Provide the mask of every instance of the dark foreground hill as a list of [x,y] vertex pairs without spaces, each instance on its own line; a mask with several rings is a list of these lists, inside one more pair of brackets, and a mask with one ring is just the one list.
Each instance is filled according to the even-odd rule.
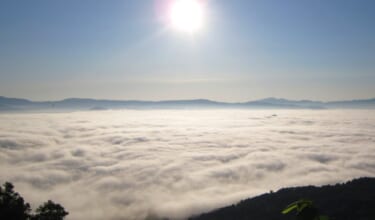
[[226,207],[204,214],[190,218],[190,220],[268,220],[281,220],[294,219],[293,213],[286,215],[280,213],[288,204],[303,198],[312,200],[316,208],[318,208],[320,213],[329,216],[330,220],[375,220],[375,178],[359,178],[343,184],[329,185],[320,187],[308,186],[282,189],[274,193],[267,193],[254,198],[244,200],[235,205]]

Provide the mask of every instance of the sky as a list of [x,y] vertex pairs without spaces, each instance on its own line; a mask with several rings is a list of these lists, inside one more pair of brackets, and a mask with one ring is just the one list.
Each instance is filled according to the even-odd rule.
[[73,97],[109,99],[131,99],[154,100],[204,98],[221,101],[246,101],[269,97],[280,97],[292,99],[333,100],[374,98],[375,91],[375,1],[368,0],[201,0],[204,7],[204,23],[201,29],[193,33],[182,32],[172,28],[168,19],[170,6],[175,0],[32,0],[1,0],[0,5],[0,96],[19,97],[35,100],[55,100]]

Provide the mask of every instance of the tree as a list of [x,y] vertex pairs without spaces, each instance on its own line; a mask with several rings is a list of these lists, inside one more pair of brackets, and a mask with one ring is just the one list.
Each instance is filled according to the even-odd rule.
[[8,182],[6,182],[3,186],[2,188],[0,185],[0,219],[1,219],[24,220],[29,219],[31,215],[30,214],[31,209],[29,204],[25,202],[23,198],[16,192],[13,191],[14,187],[12,183]]
[[37,208],[36,213],[33,219],[38,220],[63,220],[65,216],[69,214],[69,213],[65,211],[64,207],[61,206],[61,205],[50,200],[49,200]]
[[38,207],[35,214],[31,214],[31,209],[29,204],[25,202],[23,198],[16,192],[14,191],[14,187],[12,183],[7,182],[1,187],[0,185],[0,220],[11,220],[63,220],[69,213],[65,211],[64,207],[59,204],[49,200],[42,205]]

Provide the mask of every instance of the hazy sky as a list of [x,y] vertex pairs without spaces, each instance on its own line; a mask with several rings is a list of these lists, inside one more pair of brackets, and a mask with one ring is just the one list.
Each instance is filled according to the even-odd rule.
[[243,101],[273,96],[294,99],[334,100],[338,99],[369,98],[375,96],[375,0],[205,0],[205,25],[193,35],[171,28],[167,19],[169,0],[0,0],[0,96],[21,97],[37,100],[51,100],[74,97],[157,100],[203,98],[225,101]]

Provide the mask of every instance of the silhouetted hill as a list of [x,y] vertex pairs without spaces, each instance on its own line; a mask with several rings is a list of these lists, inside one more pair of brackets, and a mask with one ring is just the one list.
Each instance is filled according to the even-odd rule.
[[332,108],[375,109],[375,99],[329,102],[324,102],[305,100],[292,100],[273,98],[268,98],[259,100],[240,103],[234,103],[218,102],[205,99],[183,100],[150,101],[128,100],[105,100],[89,99],[71,98],[58,101],[35,102],[24,99],[8,98],[0,96],[0,111],[60,111],[69,110],[122,109],[196,109],[203,108],[207,109],[212,108],[230,108],[253,109],[321,109]]
[[374,99],[360,100],[342,101],[336,101],[327,103],[327,106],[331,108],[374,108],[375,104],[375,97]]
[[241,201],[237,204],[226,207],[204,214],[195,217],[191,217],[190,220],[277,220],[281,220],[294,219],[293,214],[283,215],[280,212],[289,204],[303,198],[312,200],[321,213],[330,217],[330,220],[375,220],[375,178],[359,178],[343,184],[329,185],[319,187],[311,186],[288,188],[282,189],[274,193],[269,193]]
[[0,96],[0,103],[3,103],[11,105],[13,104],[14,105],[26,105],[31,103],[32,102],[26,99],[11,98]]
[[297,101],[284,99],[276,98],[271,98],[273,97],[244,103],[247,106],[259,107],[272,108],[282,108],[301,109],[322,109],[326,108],[323,102],[304,100]]

